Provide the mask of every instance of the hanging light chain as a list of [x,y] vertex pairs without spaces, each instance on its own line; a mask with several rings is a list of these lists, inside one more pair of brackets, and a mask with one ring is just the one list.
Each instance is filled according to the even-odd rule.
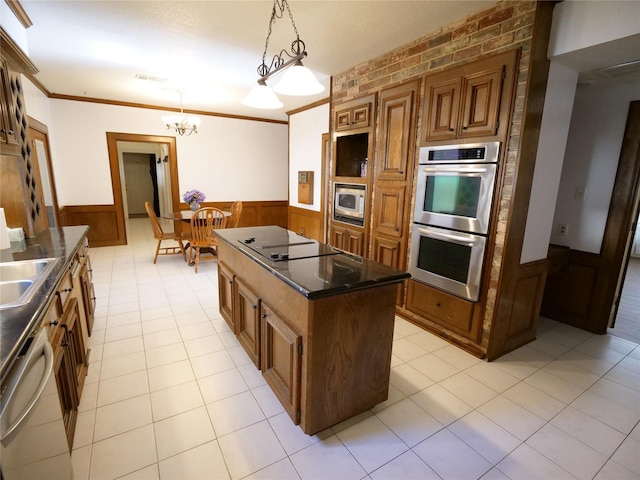
[[[306,46],[299,36],[298,30],[287,0],[274,0],[272,13],[265,42],[265,46],[262,58],[262,62],[258,67],[257,71],[263,81],[272,73],[285,66],[285,64],[294,60],[298,60],[306,55]],[[266,65],[266,57],[273,25],[277,19],[283,19],[285,7],[287,11],[297,39],[291,43],[291,54],[286,49],[282,49],[279,54],[274,55],[269,66]],[[282,55],[286,55],[291,59],[286,63]]]

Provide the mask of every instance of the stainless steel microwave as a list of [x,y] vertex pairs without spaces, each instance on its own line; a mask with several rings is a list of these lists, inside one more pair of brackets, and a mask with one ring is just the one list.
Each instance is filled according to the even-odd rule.
[[333,220],[360,226],[364,226],[366,199],[366,185],[360,184],[356,184],[334,183],[334,190],[333,215]]

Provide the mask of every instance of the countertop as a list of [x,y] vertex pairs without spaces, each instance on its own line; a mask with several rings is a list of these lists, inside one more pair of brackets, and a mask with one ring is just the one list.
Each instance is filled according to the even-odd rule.
[[377,262],[339,250],[333,247],[299,235],[278,226],[263,226],[216,230],[219,239],[238,250],[266,269],[305,296],[310,299],[334,295],[360,289],[369,288],[400,282],[411,277],[409,273],[394,269]]
[[8,262],[48,258],[56,258],[54,265],[47,278],[28,304],[18,307],[0,310],[0,378],[4,378],[15,356],[36,326],[40,317],[54,298],[55,288],[87,233],[89,226],[72,226],[70,227],[51,228],[44,231],[35,237],[21,242],[12,242],[11,249],[0,250],[0,262]]

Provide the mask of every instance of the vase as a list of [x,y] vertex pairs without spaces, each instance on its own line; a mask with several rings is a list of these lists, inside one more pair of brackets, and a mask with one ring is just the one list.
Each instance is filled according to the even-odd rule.
[[189,204],[192,211],[195,211],[201,208],[200,204],[194,202]]

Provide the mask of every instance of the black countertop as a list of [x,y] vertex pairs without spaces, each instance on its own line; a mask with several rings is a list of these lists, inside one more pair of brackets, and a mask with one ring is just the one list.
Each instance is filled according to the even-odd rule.
[[299,235],[278,226],[261,226],[216,230],[219,239],[240,251],[302,294],[311,299],[338,294],[360,289],[369,288],[400,282],[410,277],[409,273],[397,270],[371,260],[344,252],[333,247]]
[[41,316],[54,298],[55,289],[78,248],[86,235],[89,227],[85,226],[70,226],[72,227],[51,228],[24,242],[12,242],[11,249],[0,250],[0,263],[27,260],[56,258],[47,278],[36,292],[30,302],[22,306],[0,310],[0,377],[3,378],[21,347],[37,324]]

